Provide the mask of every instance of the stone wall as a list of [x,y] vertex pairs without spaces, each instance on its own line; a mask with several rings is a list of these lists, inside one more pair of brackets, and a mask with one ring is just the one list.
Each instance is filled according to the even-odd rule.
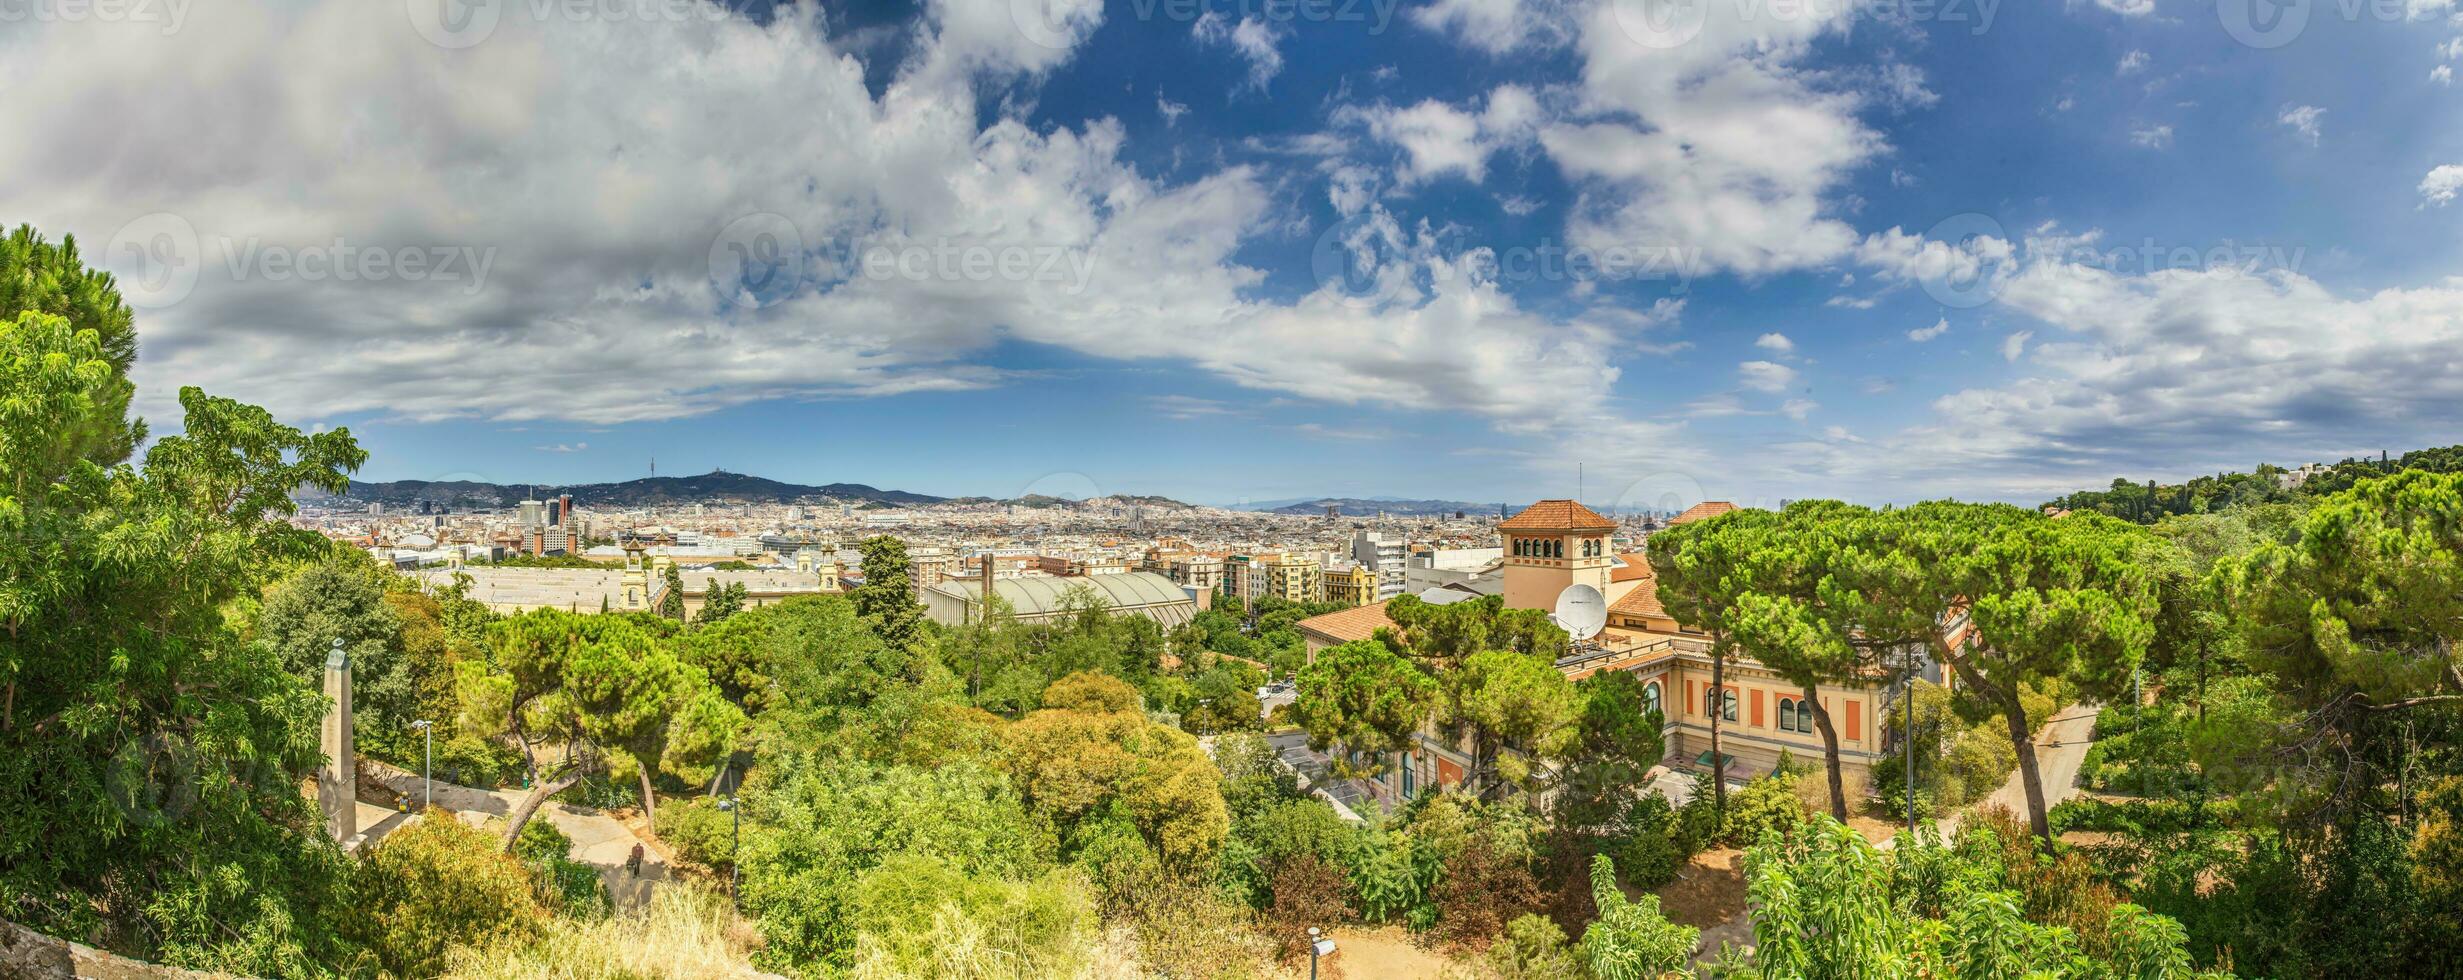
[[0,920],[0,978],[11,980],[70,980],[77,977],[92,980],[212,980],[230,975],[201,973],[136,961],[43,934],[5,920]]

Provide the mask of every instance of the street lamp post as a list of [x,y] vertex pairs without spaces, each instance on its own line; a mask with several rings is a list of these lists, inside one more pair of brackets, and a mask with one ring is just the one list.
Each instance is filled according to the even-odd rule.
[[719,801],[718,806],[719,810],[731,813],[730,890],[731,901],[741,910],[740,895],[740,812],[735,800],[732,796]]
[[429,720],[422,719],[413,722],[413,727],[423,733],[424,743],[423,776],[423,811],[433,807],[433,788],[432,773],[433,751],[433,723]]
[[1318,974],[1318,962],[1321,956],[1331,955],[1336,950],[1336,944],[1330,939],[1322,938],[1320,928],[1310,926],[1307,931],[1311,941],[1310,950],[1311,962],[1310,979],[1317,980]]

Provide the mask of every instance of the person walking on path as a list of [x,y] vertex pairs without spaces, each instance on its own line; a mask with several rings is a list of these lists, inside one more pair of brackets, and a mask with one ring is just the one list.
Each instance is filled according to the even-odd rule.
[[636,842],[632,847],[625,865],[629,875],[635,878],[639,877],[644,856],[644,849],[642,844]]

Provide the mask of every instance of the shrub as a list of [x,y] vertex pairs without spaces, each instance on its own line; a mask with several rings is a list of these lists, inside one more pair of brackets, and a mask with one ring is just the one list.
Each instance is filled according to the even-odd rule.
[[1336,867],[1312,854],[1304,853],[1276,865],[1271,878],[1272,898],[1265,915],[1269,939],[1273,942],[1276,956],[1286,961],[1307,954],[1310,941],[1307,935],[1308,928],[1330,928],[1353,919],[1346,879]]
[[1444,876],[1437,889],[1437,935],[1447,944],[1461,948],[1482,948],[1503,931],[1506,922],[1540,909],[1542,900],[1536,881],[1525,862],[1491,844],[1486,838],[1475,838],[1445,865]]
[[1750,781],[1743,789],[1730,795],[1726,817],[1718,839],[1736,846],[1748,846],[1759,841],[1768,832],[1787,834],[1808,816],[1807,808],[1795,791],[1796,775],[1774,775]]
[[1645,894],[1638,900],[1628,900],[1616,886],[1614,862],[1602,855],[1594,860],[1591,877],[1594,899],[1599,909],[1599,918],[1586,930],[1579,947],[1579,957],[1598,980],[1648,980],[1680,968],[1699,940],[1699,930],[1674,924],[1661,914],[1657,897]]
[[1576,957],[1563,931],[1545,916],[1524,915],[1509,923],[1499,941],[1492,945],[1483,961],[1489,973],[1498,980],[1588,980],[1588,973]]
[[[1433,855],[1409,837],[1389,830],[1359,834],[1348,861],[1349,879],[1358,898],[1360,912],[1364,920],[1378,923],[1413,920],[1427,902],[1429,885],[1440,869]],[[1433,910],[1416,918],[1423,920],[1433,918]]]
[[733,863],[737,831],[734,814],[718,809],[718,800],[705,796],[669,802],[657,809],[653,827],[660,838],[684,860],[710,868],[723,870]]
[[558,920],[529,941],[462,947],[451,952],[445,980],[732,980],[750,974],[747,945],[741,941],[736,920],[724,898],[687,887],[672,885],[660,888],[646,908],[628,914],[588,920]]
[[612,906],[597,868],[570,858],[571,839],[546,818],[527,821],[515,842],[514,854],[532,872],[535,893],[542,906],[569,916],[593,917],[607,913]]
[[501,852],[497,837],[456,820],[430,815],[388,835],[369,854],[360,873],[361,887],[350,929],[374,953],[387,971],[402,976],[429,976],[441,971],[452,946],[530,941],[546,926],[549,916],[536,897],[532,875],[519,859]]
[[893,855],[862,876],[852,888],[848,920],[856,936],[853,973],[858,977],[1070,977],[1084,974],[1096,943],[1098,919],[1085,883],[1064,870],[1019,882],[991,876],[970,876],[942,858],[920,854]]

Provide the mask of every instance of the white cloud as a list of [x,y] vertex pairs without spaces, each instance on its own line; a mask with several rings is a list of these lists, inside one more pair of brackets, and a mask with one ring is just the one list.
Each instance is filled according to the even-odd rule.
[[1935,339],[1949,331],[1950,327],[1945,316],[1931,326],[1913,329],[1906,332],[1907,339],[1920,343]]
[[1374,138],[1402,149],[1405,158],[1397,170],[1397,183],[1407,186],[1449,175],[1460,176],[1475,183],[1485,179],[1488,158],[1497,151],[1530,141],[1542,111],[1536,98],[1526,87],[1504,84],[1488,94],[1485,108],[1477,115],[1433,99],[1404,108],[1381,106],[1364,108],[1346,107],[1337,114],[1338,120],[1363,124]]
[[[1202,43],[1228,45],[1235,49],[1248,64],[1248,86],[1262,92],[1283,67],[1283,58],[1277,47],[1282,34],[1271,21],[1257,17],[1245,17],[1235,24],[1218,12],[1209,9],[1192,24],[1192,36]],[[997,3],[984,6],[1003,6]]]
[[2463,193],[2463,165],[2449,164],[2436,167],[2426,174],[2417,187],[2423,198],[2423,206],[2435,205],[2441,207],[2453,201],[2459,193]]
[[1739,383],[1749,389],[1773,394],[1783,392],[1796,382],[1798,375],[1795,369],[1775,362],[1763,360],[1741,362],[1738,367]]
[[2454,73],[2451,66],[2445,65],[2437,65],[2430,72],[2430,80],[2443,85],[2451,85]]
[[1561,15],[1564,6],[1541,0],[1526,4],[1521,0],[1438,0],[1412,9],[1409,15],[1413,23],[1424,29],[1453,37],[1456,41],[1494,55],[1502,55],[1527,44],[1536,46],[1560,44],[1569,26]]
[[587,450],[588,442],[577,442],[568,444],[563,443],[537,446],[533,447],[535,451],[557,454],[569,454],[582,452]]
[[2137,17],[2151,14],[2155,9],[2154,0],[2096,0],[2097,5],[2103,9],[2127,17]]
[[1783,334],[1773,332],[1760,335],[1755,342],[1755,347],[1781,354],[1789,354],[1795,350],[1795,344]]
[[[1286,234],[1270,180],[1237,165],[1173,183],[1146,176],[1122,159],[1126,129],[1114,120],[1039,128],[1008,114],[981,121],[982,95],[1027,83],[1071,55],[1022,39],[1007,10],[936,4],[895,71],[873,72],[814,16],[650,22],[529,18],[511,6],[488,41],[443,59],[388,6],[339,1],[293,8],[239,7],[164,38],[72,26],[7,39],[11,68],[83,80],[54,98],[0,100],[0,125],[47,138],[0,143],[0,213],[96,243],[89,251],[132,283],[148,271],[104,247],[132,218],[173,211],[203,238],[290,248],[466,248],[493,256],[484,282],[234,275],[209,247],[193,291],[168,308],[141,310],[140,396],[158,421],[174,384],[198,384],[305,422],[345,418],[625,421],[680,418],[762,399],[871,396],[1002,384],[979,356],[1013,340],[1128,361],[1170,361],[1246,387],[1327,402],[1469,412],[1516,430],[1549,428],[1604,401],[1644,327],[1606,317],[1538,317],[1363,200],[1375,232],[1362,268],[1398,288],[1370,302],[1327,288],[1291,299],[1259,297],[1264,273],[1233,258],[1255,236]],[[713,276],[738,250],[775,255],[787,269],[765,305],[738,305],[745,285]],[[926,259],[941,250],[1029,261],[1015,273],[869,265],[866,256]],[[761,241],[721,237],[753,215],[783,234]],[[233,93],[251,93],[250,113],[219,112]],[[795,125],[783,125],[760,105],[797,106]],[[1100,13],[1090,2],[1074,28],[1081,39]]]
[[1854,230],[1835,216],[1845,205],[1831,199],[1851,172],[1888,149],[1881,136],[1858,119],[1859,111],[1881,96],[1879,77],[1856,79],[1802,66],[1816,40],[1848,30],[1857,8],[1851,4],[1808,5],[1800,17],[1753,16],[1749,5],[1706,3],[1699,25],[1680,17],[1673,37],[1658,20],[1634,16],[1641,4],[1601,3],[1585,7],[1574,44],[1582,66],[1577,106],[1540,129],[1540,142],[1579,192],[1567,230],[1574,243],[1586,247],[1680,247],[1697,251],[1705,268],[1757,276],[1829,263],[1849,253],[1858,239]]
[[2116,75],[2130,75],[2144,70],[2150,62],[2150,57],[2146,51],[2134,49],[2125,53],[2118,63],[2116,69]]
[[2017,330],[2005,336],[1999,348],[2005,361],[2015,362],[2023,355],[2028,342],[2034,335],[2032,330]]
[[1800,422],[1806,420],[1811,413],[1819,407],[1817,403],[1810,400],[1798,398],[1784,401],[1779,411],[1789,418]]
[[2292,128],[2302,141],[2313,147],[2319,146],[2321,142],[2320,123],[2326,110],[2317,106],[2287,104],[2280,112],[2278,118],[2279,124]]
[[1173,102],[1158,93],[1157,98],[1157,110],[1168,128],[1175,127],[1180,118],[1189,111],[1189,107],[1184,103]]
[[2130,134],[2130,139],[2133,144],[2141,147],[2153,149],[2166,149],[2173,143],[2173,128],[2168,125],[2150,125],[2133,128]]

